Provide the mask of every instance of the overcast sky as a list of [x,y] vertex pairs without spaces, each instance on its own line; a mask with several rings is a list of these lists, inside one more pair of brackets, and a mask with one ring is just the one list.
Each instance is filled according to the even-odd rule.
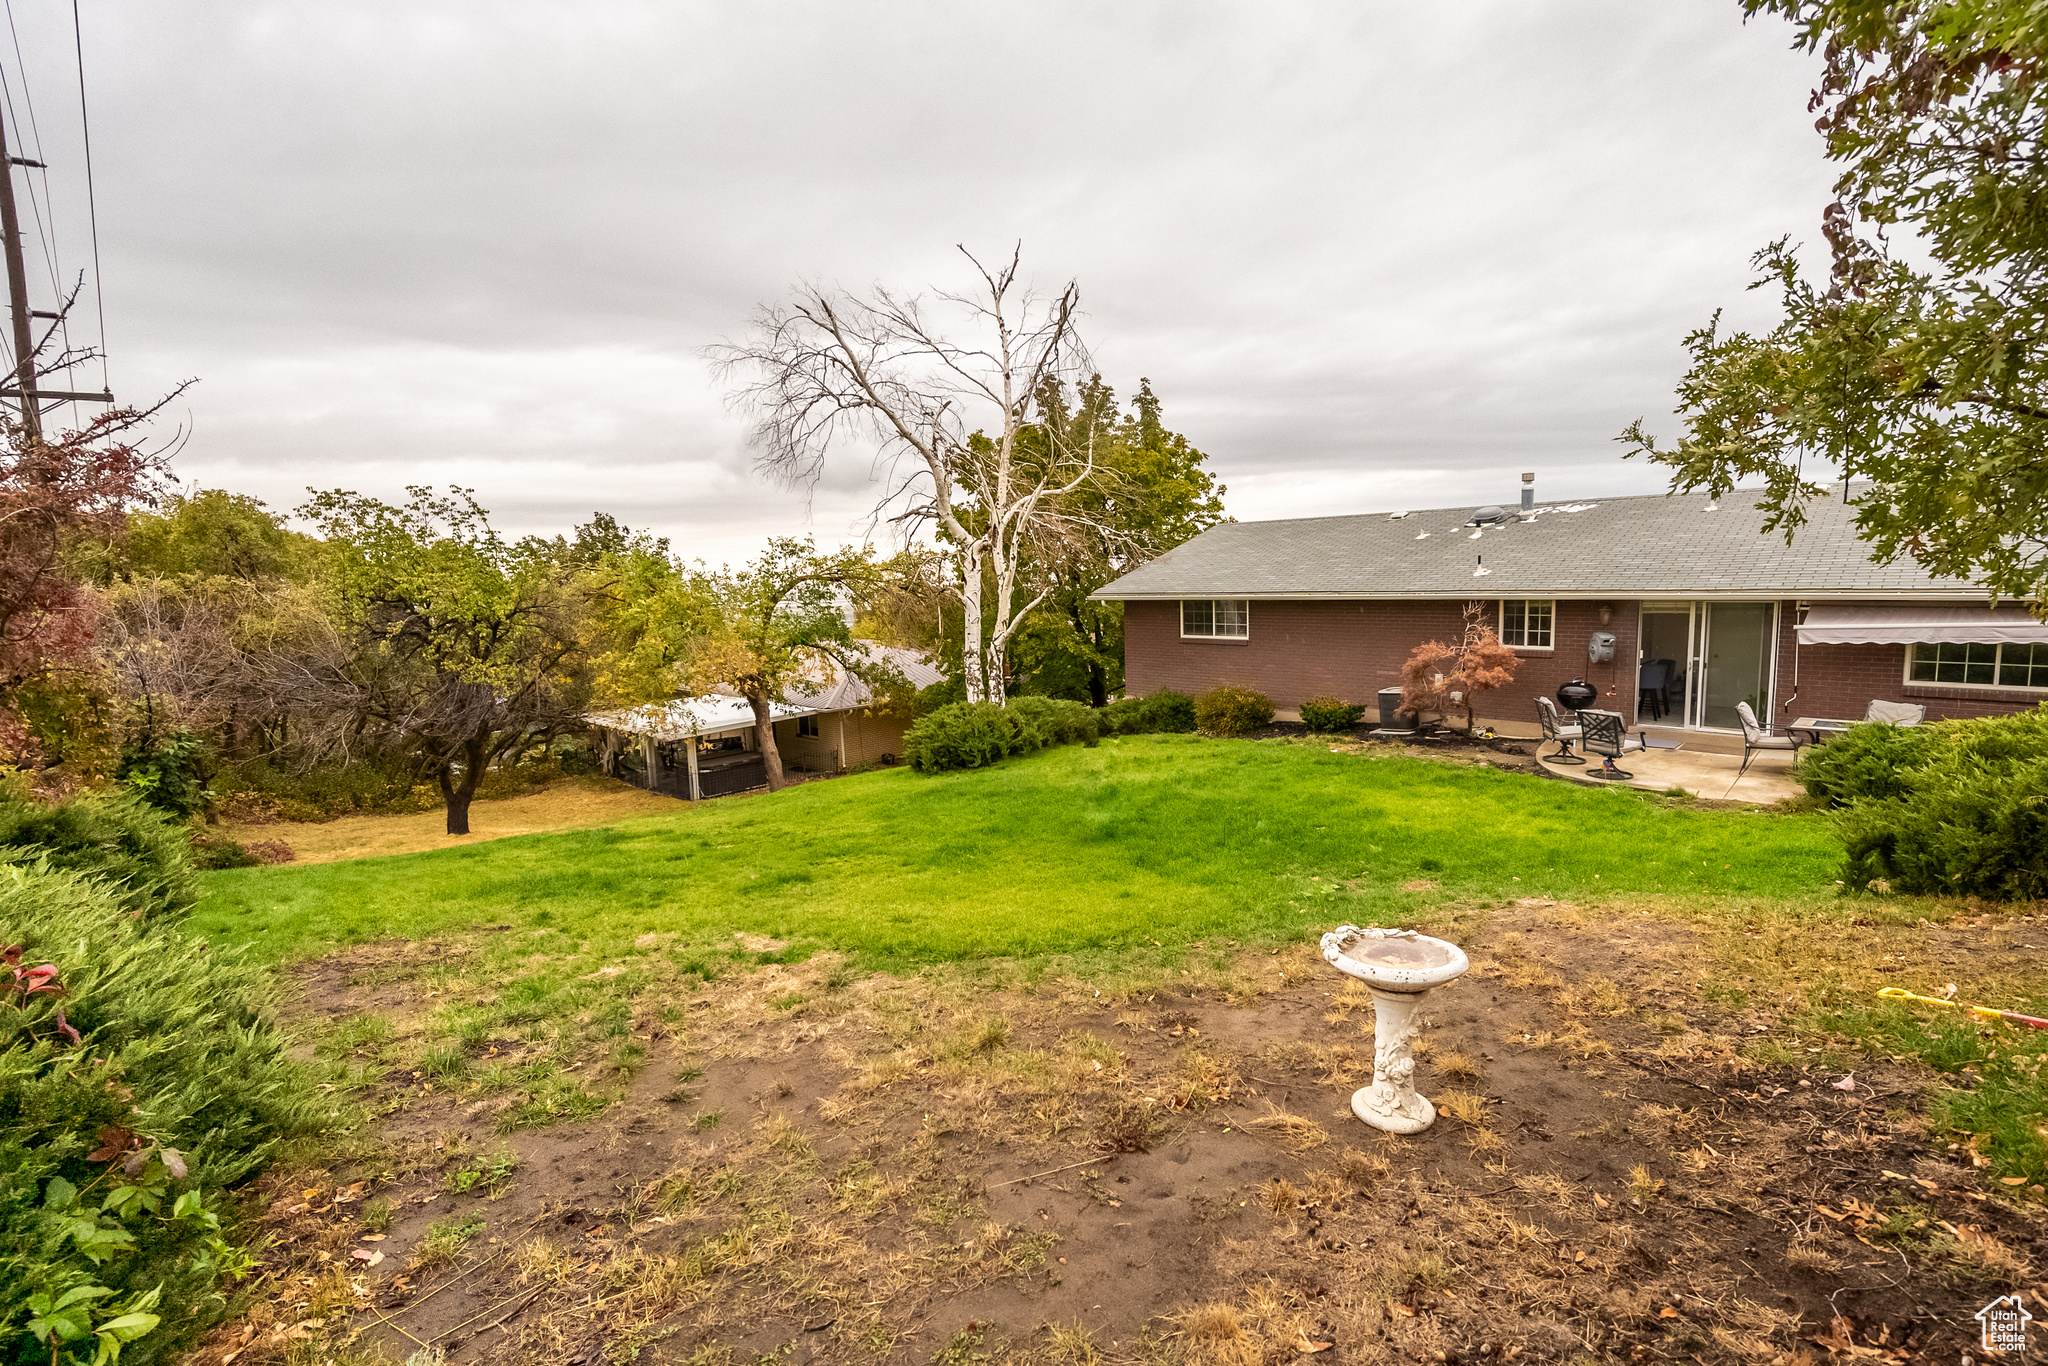
[[[1526,468],[1545,499],[1661,490],[1657,471],[1620,459],[1615,433],[1640,414],[1667,430],[1683,335],[1721,306],[1752,322],[1769,300],[1745,293],[1752,251],[1783,232],[1814,241],[1832,177],[1804,104],[1814,71],[1780,20],[1742,21],[1737,0],[1286,4],[477,3],[287,4],[82,0],[112,386],[127,401],[197,378],[172,411],[190,433],[175,467],[184,479],[294,506],[310,484],[397,496],[408,482],[471,485],[509,531],[557,531],[601,508],[712,561],[746,557],[766,534],[809,531],[830,542],[855,534],[874,495],[855,461],[811,502],[763,483],[701,352],[799,279],[910,289],[964,284],[956,243],[997,254],[1021,238],[1030,277],[1048,288],[1079,279],[1093,354],[1120,393],[1149,375],[1171,425],[1208,452],[1239,519],[1510,501]],[[50,175],[63,268],[87,263],[68,3],[14,0],[21,49]]]

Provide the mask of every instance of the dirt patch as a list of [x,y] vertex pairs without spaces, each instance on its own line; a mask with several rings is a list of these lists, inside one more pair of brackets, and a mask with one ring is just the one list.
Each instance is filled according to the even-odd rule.
[[1498,737],[1492,740],[1468,739],[1462,732],[1438,735],[1417,735],[1401,739],[1373,738],[1363,731],[1346,735],[1305,735],[1298,737],[1310,743],[1326,744],[1332,751],[1371,754],[1397,753],[1456,764],[1490,767],[1509,772],[1548,774],[1535,757],[1540,741]]
[[[1710,945],[1686,925],[1532,899],[1462,933],[1474,970],[1429,999],[1421,1077],[1442,1118],[1414,1139],[1378,1136],[1349,1115],[1349,1093],[1371,1079],[1370,1001],[1301,947],[1234,961],[1249,989],[1107,991],[1076,978],[999,978],[936,970],[908,979],[852,976],[836,955],[733,973],[633,1016],[647,1059],[599,1117],[504,1134],[489,1095],[394,1071],[362,1093],[387,1119],[338,1170],[270,1179],[266,1298],[249,1320],[220,1333],[198,1363],[282,1361],[295,1335],[402,1357],[429,1343],[453,1362],[1053,1361],[1786,1360],[1829,1351],[1895,1360],[1956,1360],[1976,1342],[1975,1310],[2014,1289],[2045,1312],[2043,1218],[1984,1184],[1968,1153],[1931,1140],[1918,1110],[1926,1073],[1879,1057],[1857,1059],[1853,1088],[1819,1053],[1760,1061],[1754,1042],[1781,1029],[1768,1003],[1708,1001]],[[429,979],[379,981],[397,945],[308,969],[308,996],[325,1015],[420,1009]],[[1961,955],[1967,931],[1928,936],[1936,954]]]

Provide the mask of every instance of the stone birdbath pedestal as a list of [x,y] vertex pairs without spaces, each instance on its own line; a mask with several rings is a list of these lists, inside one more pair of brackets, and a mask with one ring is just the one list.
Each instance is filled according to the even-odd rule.
[[1419,1030],[1415,1017],[1423,999],[1432,988],[1449,983],[1467,971],[1470,961],[1456,945],[1409,930],[1367,929],[1346,925],[1321,937],[1323,956],[1338,970],[1365,983],[1375,1003],[1374,1079],[1371,1085],[1354,1092],[1351,1108],[1356,1116],[1369,1125],[1396,1134],[1414,1134],[1428,1128],[1436,1117],[1435,1107],[1413,1086],[1413,1044]]

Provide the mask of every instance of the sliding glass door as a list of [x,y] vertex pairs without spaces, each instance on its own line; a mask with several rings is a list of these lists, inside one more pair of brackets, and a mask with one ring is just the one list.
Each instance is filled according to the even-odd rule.
[[1775,659],[1776,604],[1771,602],[1644,603],[1641,624],[1640,721],[1655,721],[1654,704],[1661,703],[1667,724],[1730,730],[1741,728],[1736,704],[1747,701],[1762,724],[1771,725],[1770,700]]
[[1741,729],[1736,705],[1746,701],[1759,721],[1768,727],[1771,717],[1770,698],[1776,609],[1774,603],[1706,603],[1704,656],[1696,724],[1707,728]]

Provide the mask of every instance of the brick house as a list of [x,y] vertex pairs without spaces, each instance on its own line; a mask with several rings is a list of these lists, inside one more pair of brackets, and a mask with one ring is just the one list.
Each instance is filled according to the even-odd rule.
[[1136,696],[1167,688],[1194,694],[1227,682],[1264,691],[1285,716],[1322,693],[1370,706],[1381,689],[1399,686],[1400,667],[1418,642],[1458,637],[1463,603],[1480,600],[1501,639],[1525,659],[1513,684],[1481,701],[1481,719],[1526,733],[1535,719],[1534,698],[1578,678],[1599,690],[1601,707],[1622,712],[1632,727],[1693,731],[1701,742],[1737,729],[1736,703],[1747,700],[1767,726],[1801,716],[1860,718],[1871,699],[1924,703],[1929,719],[2007,714],[2048,699],[2048,626],[2013,604],[1994,606],[1969,582],[1932,577],[1914,563],[1875,564],[1841,502],[1818,503],[1789,546],[1782,534],[1764,534],[1755,494],[1640,496],[1535,506],[1526,488],[1522,507],[1414,511],[1218,525],[1106,586],[1094,596],[1124,603],[1127,692]]

